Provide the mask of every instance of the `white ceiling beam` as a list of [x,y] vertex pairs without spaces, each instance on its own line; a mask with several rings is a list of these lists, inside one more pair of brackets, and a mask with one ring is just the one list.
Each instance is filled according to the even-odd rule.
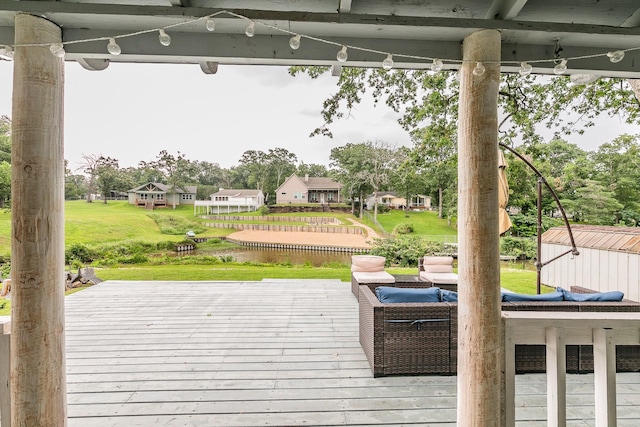
[[352,0],[339,0],[339,12],[342,13],[350,13],[351,11]]
[[528,0],[494,0],[492,4],[489,8],[485,16],[485,19],[494,19],[511,20],[515,18],[526,4]]
[[640,26],[640,9],[638,9],[627,19],[621,24],[621,27],[636,27]]

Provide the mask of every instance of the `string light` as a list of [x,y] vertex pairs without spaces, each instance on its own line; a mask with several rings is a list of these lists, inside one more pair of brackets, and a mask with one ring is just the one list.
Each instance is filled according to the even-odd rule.
[[7,45],[0,49],[0,59],[8,60],[9,61],[13,60],[14,53],[12,48],[10,48],[12,47]]
[[295,50],[299,49],[301,42],[301,36],[297,34],[293,36],[292,36],[289,41],[289,45],[291,48],[291,49]]
[[348,58],[347,47],[343,45],[340,51],[338,52],[336,57],[338,61],[342,63],[346,62]]
[[163,30],[165,29],[159,29],[159,41],[161,45],[165,46],[169,46],[171,43],[171,37]]
[[607,53],[607,55],[612,63],[617,63],[623,60],[625,55],[625,52],[621,50],[615,50],[617,51],[612,51]]
[[[226,10],[222,10],[210,15],[188,19],[159,28],[142,30],[130,33],[122,34],[112,37],[100,37],[88,39],[73,40],[64,42],[51,44],[47,43],[5,46],[0,48],[0,59],[9,60],[13,59],[13,48],[19,46],[38,46],[49,47],[52,53],[57,56],[62,57],[66,54],[64,50],[64,44],[80,43],[100,41],[109,41],[107,48],[110,54],[111,39],[131,37],[158,31],[160,43],[167,47],[171,41],[171,37],[164,31],[172,28],[187,25],[197,21],[203,20],[208,31],[215,31],[214,17],[221,15],[226,15],[245,20],[249,22],[245,32],[248,37],[253,37],[255,33],[255,24],[270,28],[270,29],[291,35],[290,45],[295,51],[298,40],[302,37],[318,42],[342,47],[336,58],[341,62],[345,62],[347,58],[347,46],[337,42],[309,35],[295,33],[289,30],[267,22],[251,20],[245,16]],[[627,52],[640,50],[640,46],[625,49],[566,58],[554,67],[554,73],[559,75],[566,73],[568,60],[583,60],[604,57],[608,57],[613,64],[623,60]],[[430,69],[435,72],[442,70],[444,66],[442,59],[407,54],[383,52],[375,49],[349,45],[348,48],[369,53],[387,55],[386,61],[394,56],[425,63],[431,61]],[[496,62],[497,65],[520,64],[519,73],[524,76],[529,75],[530,63],[547,63],[556,62],[559,58],[531,59],[523,62],[513,61],[504,61]],[[455,64],[463,64],[465,60],[445,58],[445,61]],[[478,74],[485,64],[476,64]]]
[[251,20],[246,28],[245,33],[247,37],[254,37],[255,33],[255,22]]
[[392,57],[392,54],[388,54],[386,58],[383,60],[382,64],[382,68],[388,71],[392,69],[394,64]]
[[522,76],[526,76],[530,75],[533,69],[533,67],[529,64],[526,62],[522,62],[521,65],[521,69],[520,67],[519,74]]
[[107,47],[108,52],[113,55],[117,55],[116,56],[121,54],[121,49],[119,45],[116,42],[114,38],[110,38]]
[[210,32],[216,31],[215,30],[215,21],[212,17],[208,17],[205,22],[205,28]]
[[54,43],[50,45],[49,49],[51,53],[55,56],[59,58],[63,58],[66,54],[63,43]]
[[477,62],[472,72],[474,76],[479,77],[485,74],[486,69],[482,62]]
[[566,59],[562,59],[560,63],[556,65],[553,69],[554,74],[559,75],[560,75],[564,74],[567,70],[567,61]]

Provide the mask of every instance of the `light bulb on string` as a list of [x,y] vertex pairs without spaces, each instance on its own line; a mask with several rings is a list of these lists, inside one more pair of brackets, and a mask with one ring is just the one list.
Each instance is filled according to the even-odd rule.
[[477,62],[472,72],[474,76],[479,77],[485,74],[486,69],[482,62]]
[[437,72],[441,71],[444,65],[441,59],[434,59],[430,67],[432,71]]
[[116,55],[116,56],[121,54],[121,48],[116,42],[114,38],[109,38],[109,42],[107,46],[107,48],[108,52],[112,55]]
[[394,64],[392,57],[392,54],[388,54],[386,58],[383,60],[382,64],[382,68],[388,71],[392,69]]
[[245,33],[247,37],[254,37],[255,33],[255,25],[254,21],[250,21],[250,22],[246,28]]
[[337,54],[337,60],[342,63],[347,61],[348,55],[347,51],[347,47],[343,45],[341,49]]
[[532,66],[526,62],[523,62],[520,64],[521,66],[519,73],[521,76],[527,76],[531,74],[532,70]]
[[169,46],[171,43],[171,37],[162,29],[160,29],[159,32],[159,41],[161,45],[165,46]]
[[621,50],[617,50],[615,51],[611,51],[607,53],[607,57],[609,58],[610,62],[615,63],[622,61],[625,55],[625,52]]
[[215,30],[215,20],[211,17],[210,17],[206,19],[205,24],[205,28],[210,32],[216,31]]
[[560,63],[555,66],[553,70],[554,74],[559,75],[560,75],[564,74],[567,70],[567,61],[566,59],[562,59]]
[[9,61],[13,60],[14,54],[13,50],[10,46],[6,45],[1,49],[0,50],[0,59],[8,60]]
[[55,43],[51,44],[49,49],[51,53],[55,56],[59,58],[63,58],[66,54],[65,50],[64,49],[64,45],[61,43]]
[[300,47],[301,41],[301,36],[296,34],[297,35],[292,36],[289,41],[289,46],[290,44],[291,49],[296,50]]

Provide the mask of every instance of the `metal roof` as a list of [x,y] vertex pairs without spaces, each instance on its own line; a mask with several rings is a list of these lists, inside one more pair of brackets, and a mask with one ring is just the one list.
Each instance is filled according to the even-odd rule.
[[[640,253],[640,228],[604,226],[578,225],[572,225],[571,228],[577,248],[598,249],[631,253]],[[570,245],[569,236],[566,227],[554,227],[542,234],[542,243]]]
[[255,197],[262,193],[261,190],[251,189],[221,189],[217,192],[212,194],[211,196],[221,196],[242,197]]
[[[24,12],[45,17],[62,28],[67,60],[80,62],[89,69],[103,69],[111,62],[199,63],[205,72],[214,73],[218,64],[337,65],[336,54],[341,45],[349,45],[347,66],[380,67],[386,53],[393,53],[394,68],[429,68],[434,57],[444,59],[444,69],[459,69],[461,57],[461,43],[466,36],[480,29],[498,29],[502,35],[502,71],[518,71],[521,61],[530,61],[535,73],[551,73],[556,58],[569,58],[567,74],[593,72],[606,76],[637,77],[640,70],[640,50],[629,50],[621,62],[612,63],[605,53],[610,51],[640,48],[640,4],[635,0],[562,0],[392,0],[73,0],[51,1],[0,0],[0,45],[13,45],[14,14]],[[110,55],[106,50],[108,37],[116,37],[123,53],[118,56]],[[168,47],[158,42],[159,29],[165,29],[173,40]],[[302,36],[300,49],[295,50],[289,47],[289,39],[294,33]],[[255,22],[255,36],[250,38],[244,34],[250,19]],[[212,16],[215,21],[215,31],[205,29],[205,19]]]

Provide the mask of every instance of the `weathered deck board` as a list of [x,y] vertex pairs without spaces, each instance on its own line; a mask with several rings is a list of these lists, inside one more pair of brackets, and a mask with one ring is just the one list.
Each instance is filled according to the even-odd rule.
[[[262,282],[105,282],[66,298],[66,325],[69,426],[317,426],[348,425],[352,426],[405,425],[455,426],[456,414],[456,377],[428,376],[373,378],[358,341],[358,318],[357,303],[350,292],[349,284],[331,280],[295,281],[274,280]],[[517,425],[529,427],[546,425],[545,375],[523,375],[517,377]],[[568,413],[570,426],[593,426],[593,376],[571,374],[568,378]],[[640,373],[618,374],[618,410],[620,426],[640,426]]]

